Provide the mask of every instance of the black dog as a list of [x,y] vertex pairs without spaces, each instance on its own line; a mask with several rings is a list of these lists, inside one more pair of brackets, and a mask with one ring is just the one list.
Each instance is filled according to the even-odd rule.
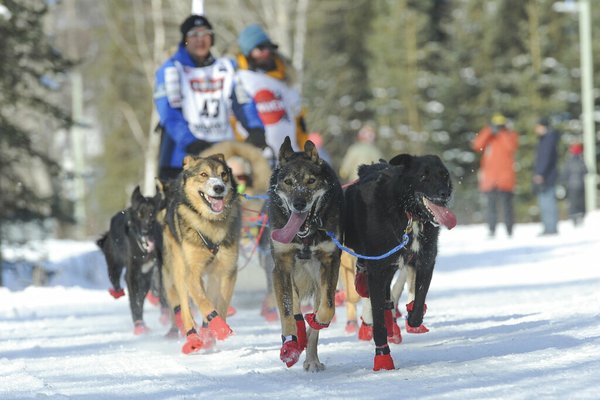
[[407,327],[415,333],[426,332],[421,328],[425,307],[425,301],[429,288],[436,259],[439,226],[444,225],[451,229],[456,225],[456,217],[446,206],[452,194],[452,185],[448,171],[439,158],[433,155],[417,156],[404,154],[394,157],[389,163],[383,162],[370,165],[364,165],[359,168],[359,181],[346,189],[345,244],[359,254],[367,256],[378,256],[386,253],[401,243],[406,232],[409,241],[400,251],[380,260],[358,258],[356,284],[358,292],[371,297],[374,341],[376,346],[374,370],[395,369],[387,341],[388,332],[392,332],[393,320],[392,311],[394,307],[390,292],[390,285],[397,268],[414,268],[416,275],[414,301],[407,305]]
[[160,269],[162,259],[160,250],[162,246],[162,236],[161,229],[156,219],[157,213],[161,205],[162,196],[158,194],[153,197],[146,197],[141,194],[138,185],[132,193],[130,207],[117,213],[112,217],[109,230],[96,242],[104,254],[108,269],[108,274],[113,288],[109,289],[110,294],[116,299],[124,295],[120,282],[121,277],[124,267],[132,317],[134,324],[134,334],[138,335],[149,331],[143,320],[143,308],[144,300],[150,288],[155,269]]

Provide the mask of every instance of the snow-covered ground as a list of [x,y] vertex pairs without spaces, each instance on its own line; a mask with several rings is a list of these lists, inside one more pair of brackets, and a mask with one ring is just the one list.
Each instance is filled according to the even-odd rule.
[[600,212],[589,215],[583,227],[576,229],[566,221],[561,223],[559,236],[538,238],[539,224],[517,225],[513,239],[502,236],[488,240],[484,225],[462,226],[442,233],[439,258],[428,298],[428,312],[424,321],[431,331],[423,335],[403,334],[403,344],[390,346],[397,370],[372,372],[374,346],[344,332],[345,307],[337,307],[337,322],[321,332],[320,357],[327,367],[322,373],[305,373],[301,361],[289,370],[279,359],[280,337],[279,324],[268,324],[258,315],[262,293],[255,283],[264,281],[264,275],[254,265],[242,272],[233,301],[239,312],[228,320],[236,334],[206,353],[187,356],[180,352],[182,341],[166,341],[157,308],[147,306],[146,319],[153,332],[145,337],[133,336],[127,299],[113,300],[108,294],[104,267],[92,242],[49,242],[43,245],[55,271],[48,287],[21,287],[24,281],[12,271],[5,271],[5,282],[12,289],[0,288],[0,399],[49,398],[100,399],[462,399],[600,399]]

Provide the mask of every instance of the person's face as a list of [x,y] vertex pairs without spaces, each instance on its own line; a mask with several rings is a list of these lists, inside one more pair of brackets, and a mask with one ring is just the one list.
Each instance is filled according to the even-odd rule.
[[194,58],[199,59],[204,59],[209,55],[211,46],[212,46],[211,31],[205,27],[197,27],[190,30],[186,35],[186,49]]
[[254,61],[257,66],[263,68],[267,68],[271,66],[274,60],[275,50],[272,46],[268,44],[263,44],[265,45],[260,45],[252,49],[249,55]]
[[546,127],[545,126],[540,124],[536,124],[535,129],[535,133],[539,136],[540,136],[544,135],[547,131]]

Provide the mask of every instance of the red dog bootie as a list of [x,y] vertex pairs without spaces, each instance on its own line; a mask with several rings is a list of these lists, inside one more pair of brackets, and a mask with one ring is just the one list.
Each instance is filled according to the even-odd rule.
[[393,324],[393,329],[390,336],[390,332],[388,330],[388,334],[387,339],[389,343],[400,344],[402,341],[402,337],[401,333],[400,328],[396,321],[394,321]]
[[345,300],[346,300],[346,294],[344,290],[337,290],[335,294],[335,305],[336,307],[341,306],[343,305]]
[[125,293],[123,289],[120,289],[116,290],[112,288],[109,288],[108,290],[110,295],[115,299],[117,299],[125,295]]
[[349,334],[354,334],[358,329],[358,324],[356,320],[348,320],[345,327],[345,332]]
[[134,335],[137,335],[135,336],[146,334],[150,332],[150,330],[145,324],[143,320],[136,320],[134,324]]
[[[414,307],[414,301],[412,301],[412,302],[406,305],[407,313],[408,313],[407,317],[405,321],[405,326],[407,333],[420,334],[421,334],[429,332],[429,330],[425,325],[421,324],[421,325],[417,327],[413,327],[408,324],[408,318]],[[427,310],[427,306],[425,303],[423,312],[423,316],[425,316]]]
[[287,337],[288,338],[282,336],[283,344],[280,351],[280,357],[281,361],[285,363],[288,368],[294,365],[299,359],[300,355],[302,352],[295,336],[292,335]]
[[329,327],[329,323],[321,323],[316,320],[316,314],[314,313],[309,313],[305,315],[306,322],[308,323],[310,327],[316,330],[320,330],[321,329]]
[[365,320],[362,320],[361,325],[358,332],[358,339],[364,341],[370,341],[373,337],[373,329],[371,324],[368,324],[363,321]]
[[203,343],[203,347],[204,349],[208,349],[212,348],[216,344],[216,340],[215,333],[209,328],[204,326],[199,329],[198,336],[199,336]]
[[152,305],[157,306],[160,302],[160,301],[159,297],[154,295],[151,291],[149,291],[146,296],[146,298]]
[[229,325],[218,315],[216,311],[212,311],[207,317],[208,323],[208,327],[214,332],[217,339],[219,340],[223,340],[232,335],[233,332]]
[[305,349],[307,345],[306,325],[303,317],[302,314],[295,314],[294,317],[296,322],[297,334],[297,339],[298,345],[301,351]]
[[185,354],[190,354],[198,351],[204,348],[204,343],[202,339],[193,327],[187,334],[186,339],[186,343],[182,347],[182,352]]
[[356,268],[355,283],[355,288],[357,292],[360,296],[364,298],[368,298],[369,296],[368,280],[368,276],[366,268],[359,264],[358,263]]
[[174,320],[175,324],[179,330],[180,334],[185,337],[186,333],[184,330],[182,318],[181,314],[181,310],[180,306],[175,306],[173,311],[174,313]]
[[374,360],[374,364],[373,371],[386,370],[394,370],[395,368],[393,360],[390,353],[389,347],[387,344],[380,347],[376,347],[376,354]]

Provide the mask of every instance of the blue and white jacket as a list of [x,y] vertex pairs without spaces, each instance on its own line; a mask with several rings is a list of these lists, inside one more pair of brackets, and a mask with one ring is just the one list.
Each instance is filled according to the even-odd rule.
[[253,102],[240,103],[237,98],[235,87],[235,71],[233,61],[225,58],[209,58],[205,64],[198,67],[183,45],[179,44],[178,51],[158,69],[155,76],[154,100],[164,132],[160,145],[159,168],[182,168],[183,159],[187,153],[186,148],[191,144],[201,141],[212,143],[234,139],[234,133],[230,123],[231,113],[235,115],[237,121],[247,130],[264,129]]

